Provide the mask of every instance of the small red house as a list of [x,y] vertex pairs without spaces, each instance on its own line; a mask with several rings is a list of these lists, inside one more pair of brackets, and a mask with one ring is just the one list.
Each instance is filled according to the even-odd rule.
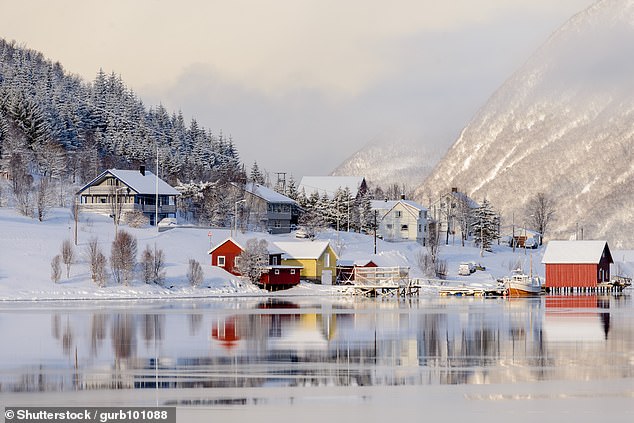
[[[293,266],[281,265],[282,255],[281,251],[274,250],[269,252],[269,261],[268,265],[262,268],[259,285],[266,289],[284,289],[299,284],[300,280],[301,266]],[[242,276],[236,267],[244,248],[231,238],[228,238],[209,251],[212,266],[222,267],[227,271],[237,276]]]
[[569,288],[573,287],[592,288],[596,287],[598,283],[610,281],[610,265],[613,261],[607,241],[549,241],[542,260],[546,268],[545,287],[550,288]]
[[224,270],[237,276],[241,276],[240,275],[236,268],[236,258],[244,251],[243,247],[230,237],[226,239],[213,248],[207,253],[211,255],[211,265],[223,268]]

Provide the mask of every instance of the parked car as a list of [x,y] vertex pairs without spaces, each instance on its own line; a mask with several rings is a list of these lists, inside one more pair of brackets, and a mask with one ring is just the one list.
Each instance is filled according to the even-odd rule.
[[534,238],[529,238],[524,241],[525,248],[535,249],[538,248],[539,244],[539,243],[538,239]]
[[458,274],[458,275],[465,276],[467,276],[471,275],[471,267],[469,263],[462,263],[459,265]]
[[295,231],[295,237],[298,238],[309,238],[309,234],[307,230],[301,227]]

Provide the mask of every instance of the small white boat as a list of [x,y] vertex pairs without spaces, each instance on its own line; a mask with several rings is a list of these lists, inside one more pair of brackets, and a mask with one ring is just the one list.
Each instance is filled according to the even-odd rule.
[[520,268],[512,272],[514,273],[509,277],[504,278],[503,281],[508,293],[508,295],[513,297],[539,295],[542,290],[542,284],[540,278],[536,276],[528,275],[524,274]]

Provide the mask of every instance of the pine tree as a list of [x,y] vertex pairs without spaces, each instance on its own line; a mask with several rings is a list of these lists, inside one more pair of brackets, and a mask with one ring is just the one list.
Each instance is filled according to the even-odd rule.
[[252,166],[249,180],[255,184],[264,185],[265,181],[264,175],[263,175],[258,166],[257,161],[254,161],[254,162]]
[[293,176],[291,174],[290,176],[287,185],[287,187],[285,195],[286,195],[290,198],[296,201],[298,201],[300,197],[300,194],[297,188],[296,182]]
[[485,250],[490,251],[493,241],[499,237],[499,218],[492,208],[489,202],[485,199],[480,206],[475,212],[474,219],[472,226],[474,242]]

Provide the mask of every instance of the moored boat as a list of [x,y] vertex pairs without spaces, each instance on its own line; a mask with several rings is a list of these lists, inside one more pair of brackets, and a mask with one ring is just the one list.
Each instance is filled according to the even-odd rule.
[[526,296],[539,295],[542,291],[542,284],[539,277],[525,274],[519,269],[516,269],[511,276],[503,279],[507,291],[507,295],[512,296]]

